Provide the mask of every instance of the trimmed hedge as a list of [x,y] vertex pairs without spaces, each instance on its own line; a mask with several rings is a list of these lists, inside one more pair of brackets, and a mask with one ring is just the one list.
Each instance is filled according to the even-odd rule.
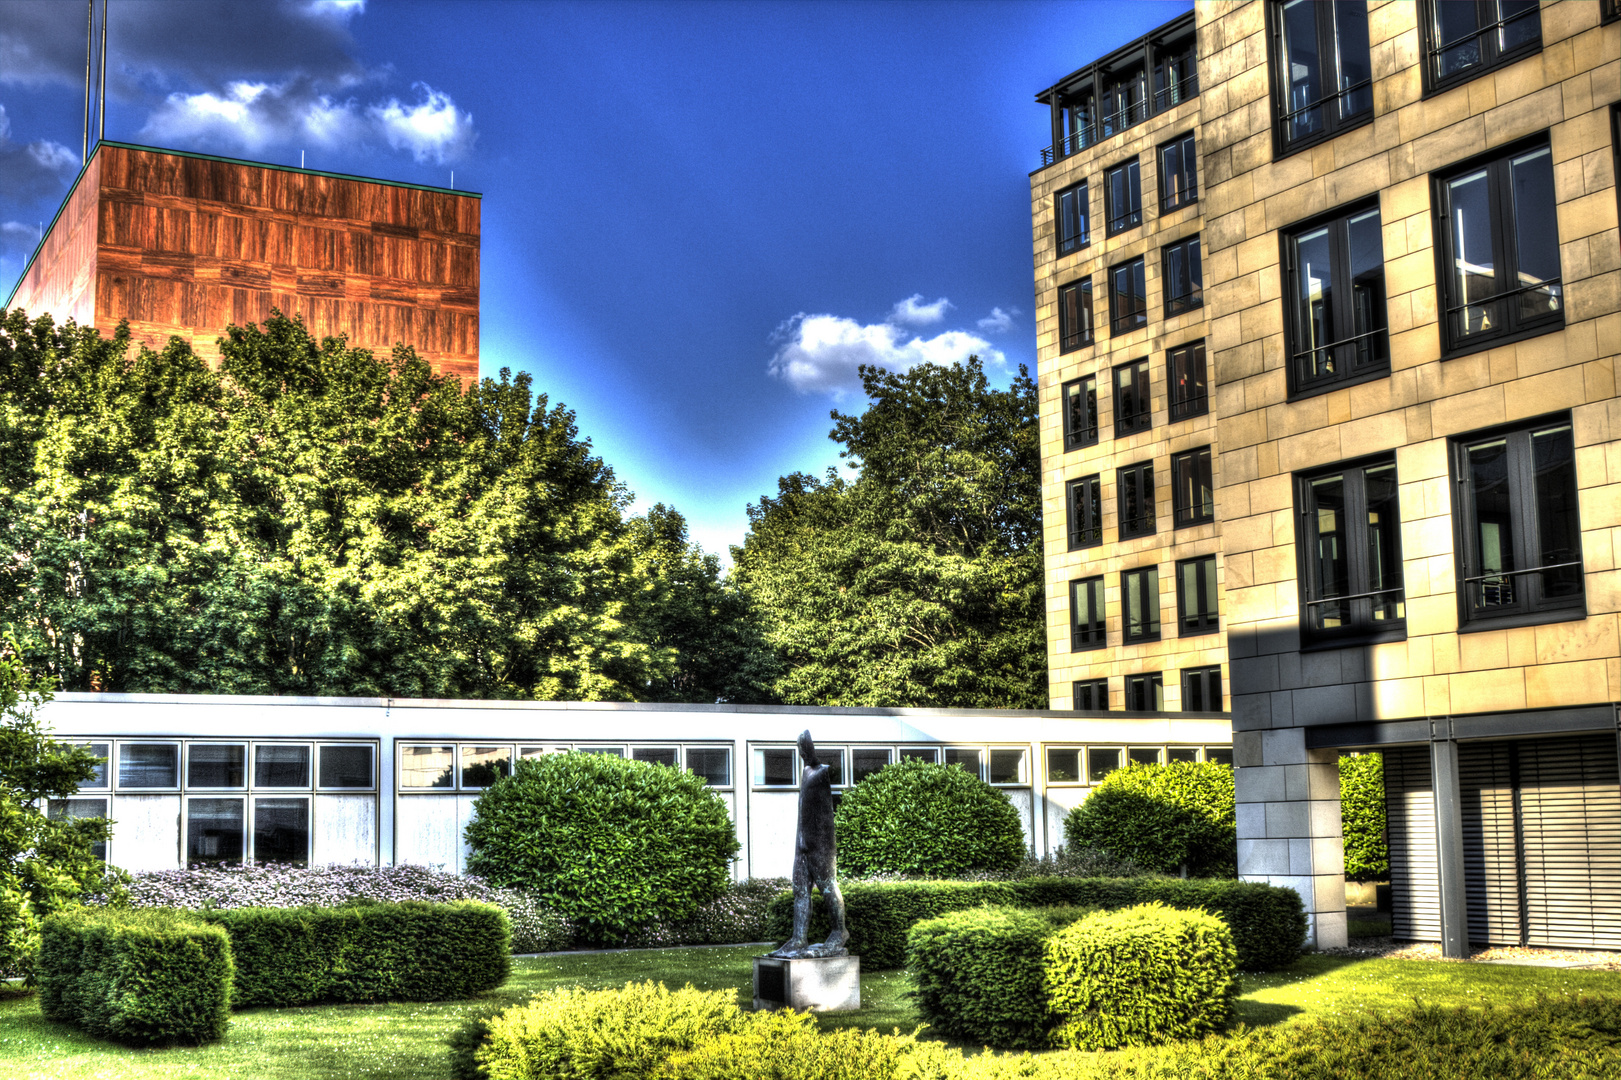
[[1353,756],[1342,756],[1338,760],[1345,876],[1347,880],[1362,882],[1383,882],[1389,879],[1389,862],[1386,835],[1386,812],[1382,753],[1366,753]]
[[1007,795],[959,766],[909,759],[887,766],[850,789],[840,800],[835,815],[839,865],[854,876],[887,873],[948,877],[976,871],[1013,871],[1029,852],[1020,817]]
[[690,1050],[675,1053],[664,1061],[658,1080],[874,1080],[893,1078],[917,1047],[915,1036],[891,1035],[868,1029],[820,1030],[813,1015],[781,1011],[753,1015],[743,1032],[716,1036],[698,1043]]
[[237,970],[232,1007],[301,1005],[322,1002],[419,1001],[474,997],[500,986],[510,973],[509,924],[505,913],[494,905],[473,901],[438,903],[411,901],[399,903],[362,902],[335,908],[250,908],[197,912],[196,916],[227,931]]
[[1173,762],[1161,765],[1132,764],[1111,773],[1063,820],[1066,844],[1075,848],[1097,848],[1160,872],[1176,874],[1185,866],[1192,876],[1236,878],[1236,827],[1233,767],[1220,763]]
[[1231,1018],[1238,985],[1234,977],[1236,953],[1228,927],[1218,918],[1203,911],[1180,911],[1155,903],[1090,915],[1050,936],[1045,943],[1046,1005],[1058,1021],[1050,1034],[1053,1044],[1073,1049],[1096,1050],[1155,1044],[1173,1039],[1198,1038],[1224,1028]]
[[[1264,884],[1221,879],[1117,878],[1033,878],[1002,882],[913,881],[841,884],[850,935],[850,951],[861,956],[865,970],[899,969],[906,963],[906,937],[912,926],[922,920],[982,905],[1021,907],[1080,906],[1113,910],[1154,901],[1179,909],[1201,908],[1221,917],[1231,930],[1241,970],[1270,971],[1294,961],[1304,944],[1308,924],[1299,896],[1293,890]],[[785,941],[792,927],[792,895],[784,892],[769,907],[771,938]],[[811,937],[825,936],[830,929],[819,893],[813,899]]]
[[913,996],[923,1020],[933,1029],[972,1045],[1044,1048],[1049,1014],[1046,1001],[1044,942],[1054,931],[1091,913],[1091,909],[1075,908],[1025,909],[983,906],[916,923],[907,936],[907,968],[917,984]]
[[221,928],[204,924],[188,913],[167,911],[78,909],[47,917],[41,929],[39,1004],[44,1016],[71,1024],[93,1035],[130,1044],[201,1043],[222,1038],[228,1026],[234,967],[228,936]]

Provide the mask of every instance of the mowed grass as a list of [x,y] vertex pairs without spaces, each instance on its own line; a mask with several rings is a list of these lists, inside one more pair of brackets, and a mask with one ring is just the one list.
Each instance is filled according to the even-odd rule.
[[[526,1000],[529,996],[564,984],[598,988],[651,979],[676,987],[689,982],[702,989],[735,989],[744,1000],[749,993],[752,947],[571,955],[515,961],[513,977],[501,991],[473,1001],[246,1010],[235,1014],[227,1039],[204,1047],[131,1049],[105,1043],[43,1018],[31,993],[0,998],[0,1076],[12,1080],[113,1080],[182,1077],[249,1077],[263,1080],[333,1078],[447,1078],[447,1036],[469,1015]],[[1402,1008],[1419,999],[1437,1005],[1507,1003],[1542,994],[1621,993],[1621,976],[1613,972],[1308,956],[1281,972],[1243,977],[1238,1019],[1252,1027]],[[903,972],[878,972],[863,977],[863,1009],[858,1013],[823,1016],[823,1026],[912,1030],[919,1022],[906,994],[911,984]]]

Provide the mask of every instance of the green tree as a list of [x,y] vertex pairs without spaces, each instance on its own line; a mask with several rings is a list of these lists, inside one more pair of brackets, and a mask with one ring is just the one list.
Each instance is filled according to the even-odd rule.
[[1338,759],[1342,813],[1342,828],[1346,879],[1361,882],[1383,882],[1389,879],[1389,863],[1386,833],[1386,813],[1382,755],[1377,752],[1343,756]]
[[32,959],[37,949],[40,919],[73,903],[103,880],[104,864],[94,853],[94,845],[108,839],[109,822],[99,818],[49,818],[46,813],[46,799],[71,797],[81,783],[94,777],[99,759],[85,748],[51,741],[36,715],[36,708],[51,697],[48,683],[29,673],[18,656],[15,642],[7,639],[0,649],[0,970],[32,972]]
[[749,508],[750,530],[742,546],[733,549],[734,579],[759,612],[765,638],[784,667],[773,688],[788,703],[850,706],[1045,707],[1047,703],[1036,389],[1024,369],[1006,391],[990,387],[977,357],[961,365],[920,365],[901,375],[863,366],[860,372],[871,406],[859,416],[834,413],[833,439],[858,476],[847,481],[830,470],[825,480],[798,473],[780,479],[778,493]]

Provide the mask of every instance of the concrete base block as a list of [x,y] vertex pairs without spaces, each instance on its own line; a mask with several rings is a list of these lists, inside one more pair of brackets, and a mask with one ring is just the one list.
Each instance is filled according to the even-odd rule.
[[786,959],[764,956],[755,956],[753,967],[753,1008],[771,1010],[787,1007],[798,1011],[833,1012],[858,1010],[861,1006],[860,987],[860,960],[857,956]]

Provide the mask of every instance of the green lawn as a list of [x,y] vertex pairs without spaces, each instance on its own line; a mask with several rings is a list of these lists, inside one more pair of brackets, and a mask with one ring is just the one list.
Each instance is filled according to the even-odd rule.
[[[517,1001],[557,985],[611,986],[647,979],[708,989],[731,987],[747,993],[752,947],[570,956],[516,961],[514,976],[501,992],[469,1002],[250,1010],[236,1014],[226,1040],[205,1047],[134,1051],[93,1040],[68,1027],[43,1020],[31,994],[0,998],[0,1077],[47,1080],[113,1080],[180,1077],[310,1078],[444,1078],[448,1053],[441,1040],[469,1013]],[[1415,998],[1446,1005],[1510,1001],[1539,994],[1621,993],[1621,975],[1610,972],[1308,956],[1280,973],[1244,977],[1238,1017],[1251,1027],[1406,1006]],[[918,1022],[904,994],[910,985],[902,972],[886,972],[864,977],[862,1012],[823,1019],[824,1025],[912,1029]]]

